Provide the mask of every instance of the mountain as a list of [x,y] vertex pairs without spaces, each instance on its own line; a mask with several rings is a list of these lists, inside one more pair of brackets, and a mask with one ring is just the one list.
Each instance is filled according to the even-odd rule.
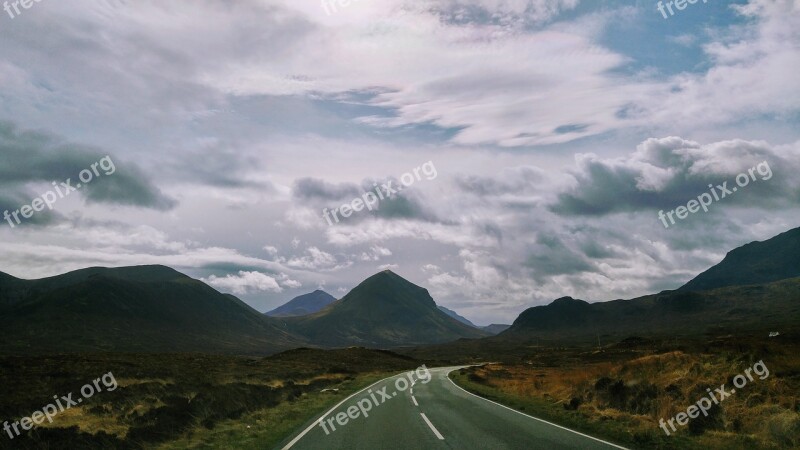
[[266,313],[267,316],[276,317],[302,316],[317,312],[336,300],[333,296],[321,290],[315,290],[314,292],[302,295],[295,298],[281,306]]
[[205,284],[164,266],[138,266],[118,268],[89,268],[39,280],[23,280],[4,274],[0,277],[0,352],[18,353],[22,352],[45,353],[118,351],[129,352],[191,352],[267,354],[308,344],[305,340],[286,331],[277,320],[262,315],[234,296],[222,294]]
[[473,323],[456,312],[440,305],[437,307],[451,317],[459,321],[460,322],[483,331],[490,335],[496,335],[504,331],[510,327],[510,325],[504,324],[493,324],[486,326],[478,326]]
[[439,310],[427,290],[413,284],[388,270],[369,277],[340,300],[331,304],[321,311],[307,316],[284,318],[287,328],[306,337],[316,344],[331,347],[353,346],[390,347],[446,342],[464,338],[478,338],[486,336],[484,332],[461,323]]
[[460,315],[454,311],[438,304],[438,308],[446,314],[462,323],[475,328],[480,328],[467,319]]
[[491,324],[487,326],[479,327],[482,330],[492,335],[496,335],[508,329],[512,325],[504,324]]
[[697,291],[737,285],[763,284],[784,279],[800,277],[800,228],[796,228],[762,242],[752,242],[736,249],[727,254],[723,261],[702,273],[679,289],[683,291]]
[[800,324],[800,277],[770,283],[744,286],[730,286],[704,291],[667,291],[630,300],[617,300],[606,302],[592,303],[567,297],[560,298],[548,305],[529,308],[519,315],[510,328],[496,337],[501,339],[526,340],[539,339],[565,341],[592,341],[599,338],[618,340],[633,335],[641,336],[656,335],[666,336],[699,335],[710,333],[734,333],[738,330],[774,330],[797,329]]

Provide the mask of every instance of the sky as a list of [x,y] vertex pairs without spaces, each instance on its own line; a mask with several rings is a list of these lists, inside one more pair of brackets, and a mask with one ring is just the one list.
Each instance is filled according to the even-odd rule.
[[[191,1],[43,0],[26,9],[0,11],[0,212],[9,212],[0,225],[0,271],[22,278],[42,278],[90,266],[167,265],[239,297],[263,312],[320,287],[339,299],[369,275],[388,269],[429,290],[434,300],[479,324],[511,323],[522,310],[566,296],[592,301],[631,298],[678,287],[719,261],[733,248],[800,227],[800,2],[788,0],[699,1],[661,13],[653,0],[197,0]],[[353,199],[371,200],[377,189],[383,197],[366,208]]]

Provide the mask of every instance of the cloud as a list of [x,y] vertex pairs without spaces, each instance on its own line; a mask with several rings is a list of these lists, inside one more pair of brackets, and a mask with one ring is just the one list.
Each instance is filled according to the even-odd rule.
[[[326,209],[337,210],[337,215],[333,216],[331,211],[329,220],[336,226],[340,224],[359,222],[369,218],[378,218],[390,220],[397,219],[411,219],[431,221],[437,221],[435,214],[429,209],[424,206],[424,198],[422,194],[412,188],[400,192],[401,183],[395,177],[382,180],[365,179],[360,185],[352,183],[330,183],[323,180],[311,178],[304,178],[296,180],[292,191],[295,199],[322,213]],[[364,208],[360,211],[352,213],[351,217],[343,217],[338,210],[342,205],[349,204],[356,199],[364,199],[364,195],[371,192],[377,202],[370,208]],[[304,214],[294,211],[295,221],[299,224],[322,223],[315,214]],[[379,189],[384,198],[382,200],[376,193]],[[396,190],[397,192],[388,192],[387,189]]]
[[668,124],[673,129],[689,130],[719,124],[735,124],[747,119],[759,119],[765,116],[788,117],[800,111],[800,81],[789,68],[800,67],[800,54],[797,50],[800,39],[800,10],[794,0],[751,0],[746,4],[733,4],[729,6],[747,21],[744,26],[733,26],[717,34],[714,40],[704,45],[703,49],[710,63],[709,69],[701,73],[682,73],[673,77],[662,87],[655,91],[649,101],[641,103],[642,115],[650,123]]
[[[729,249],[798,226],[798,143],[798,126],[798,20],[797,2],[753,0],[707,7],[696,20],[665,23],[655,10],[568,0],[361,0],[328,16],[320,3],[289,0],[198,0],[190,8],[154,0],[105,2],[74,0],[6,24],[0,44],[1,117],[45,133],[6,128],[0,140],[44,151],[1,152],[0,207],[19,208],[53,180],[71,177],[110,151],[120,172],[96,183],[51,213],[34,216],[43,226],[0,229],[2,270],[25,276],[46,276],[81,267],[162,264],[246,289],[243,299],[269,310],[287,297],[266,280],[249,288],[244,273],[269,276],[283,291],[322,284],[335,292],[354,286],[380,264],[403,266],[405,275],[463,313],[493,321],[511,321],[522,309],[566,295],[593,300],[627,298],[677,286],[721,259]],[[382,174],[398,174],[433,156],[442,176],[434,183],[420,183],[371,213],[363,211],[329,228],[321,212],[362,196]],[[712,211],[667,231],[658,221],[655,208],[671,209],[763,160],[769,161],[775,177],[752,185]],[[107,208],[115,203],[143,208]]]
[[553,211],[562,215],[604,215],[621,212],[658,209],[670,210],[709,190],[709,183],[715,186],[727,181],[729,187],[733,186],[737,175],[765,162],[774,174],[771,179],[764,180],[766,174],[755,173],[760,180],[723,201],[730,205],[745,205],[755,208],[773,208],[800,203],[800,183],[791,174],[800,169],[800,142],[789,146],[774,146],[762,141],[728,140],[704,145],[677,137],[648,139],[640,144],[634,152],[626,157],[604,159],[592,154],[580,154],[576,156],[576,168],[570,173],[574,179],[573,188],[559,194],[557,202],[550,206]]
[[275,192],[276,188],[271,182],[252,178],[253,174],[260,172],[261,161],[254,155],[250,154],[244,144],[224,141],[216,138],[203,138],[197,139],[192,147],[184,149],[173,149],[166,167],[166,171],[173,180],[180,180],[188,183],[227,188],[242,188],[249,187],[263,190],[269,192]]
[[313,270],[336,270],[351,265],[348,263],[339,264],[336,257],[331,254],[321,250],[317,247],[311,246],[306,249],[305,255],[292,257],[286,261],[286,266],[298,269]]
[[347,201],[360,196],[363,193],[357,185],[352,183],[341,183],[339,184],[329,183],[323,180],[306,177],[296,180],[292,191],[295,198],[302,200],[315,200],[332,202]]
[[387,248],[377,245],[373,245],[367,253],[367,251],[363,252],[359,255],[353,255],[353,259],[360,261],[379,261],[383,257],[392,256],[392,251]]
[[455,178],[456,185],[464,191],[483,197],[493,196],[497,196],[505,194],[514,194],[529,193],[535,190],[538,184],[545,180],[545,176],[542,170],[536,167],[531,166],[509,169],[500,177],[492,176],[470,175],[460,175]]
[[[30,205],[32,201],[37,195],[28,190],[20,189],[16,189],[12,191],[0,193],[0,214],[7,212],[10,214],[18,210],[24,205]],[[64,217],[56,211],[47,208],[32,215],[30,218],[26,219],[18,215],[20,221],[19,225],[13,217],[9,218],[13,227],[23,226],[48,226],[60,222]],[[4,225],[9,222],[3,222]]]
[[[46,133],[18,130],[16,126],[8,122],[0,122],[0,153],[4,154],[0,162],[0,186],[14,193],[12,197],[19,198],[29,195],[31,190],[27,187],[33,184],[48,185],[54,181],[61,182],[70,179],[73,186],[77,185],[79,173],[109,155],[93,148],[68,143]],[[175,206],[176,202],[163,194],[136,165],[126,162],[117,161],[109,157],[115,167],[115,172],[103,171],[90,183],[80,189],[88,203],[102,203],[141,207],[159,210],[168,210]]]
[[536,275],[541,278],[542,275],[555,275],[572,274],[595,271],[592,265],[579,253],[571,249],[565,245],[561,238],[553,234],[547,233],[540,233],[537,240],[537,244],[531,252],[531,254],[526,260],[525,265],[534,269]]
[[241,271],[236,275],[229,274],[224,277],[219,277],[212,275],[207,278],[201,279],[206,283],[223,290],[229,291],[235,294],[241,295],[253,292],[259,292],[263,291],[274,292],[282,292],[283,290],[276,279],[261,272],[251,272]]

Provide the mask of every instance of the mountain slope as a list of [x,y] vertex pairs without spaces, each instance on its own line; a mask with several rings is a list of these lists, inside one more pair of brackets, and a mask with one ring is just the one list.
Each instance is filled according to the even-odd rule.
[[107,351],[178,352],[189,351],[266,354],[307,344],[304,340],[289,333],[275,320],[264,316],[233,296],[222,294],[203,283],[164,266],[141,266],[115,269],[90,268],[40,280],[26,280],[0,278],[0,292],[3,296],[0,318],[4,326],[0,332],[0,351],[50,353],[85,351]]
[[302,295],[297,297],[277,308],[265,313],[267,316],[276,317],[280,317],[301,316],[311,314],[319,311],[330,304],[336,301],[334,297],[322,290],[315,290],[314,292]]
[[596,303],[591,303],[566,297],[559,299],[548,305],[529,308],[518,317],[510,328],[497,337],[505,339],[547,339],[563,341],[592,341],[600,337],[619,339],[634,335],[659,335],[663,336],[694,335],[740,330],[797,329],[800,325],[800,277],[761,285],[731,286],[701,292],[669,291],[630,300],[619,300]]
[[484,332],[460,323],[439,310],[427,290],[413,284],[390,271],[384,271],[365,280],[339,301],[333,303],[318,313],[307,316],[284,319],[289,329],[308,338],[316,344],[331,347],[350,346],[354,345],[384,347],[415,345],[452,341],[461,338],[476,338],[487,336]]
[[496,335],[510,328],[510,325],[506,324],[491,324],[487,326],[479,327],[482,330],[492,335]]
[[439,305],[438,308],[446,314],[464,324],[476,328],[480,328],[467,319],[460,315],[458,313],[443,306]]
[[800,277],[800,228],[796,228],[762,242],[752,242],[736,249],[727,254],[723,261],[702,273],[679,289],[683,291],[697,291],[737,285],[762,284],[789,278]]

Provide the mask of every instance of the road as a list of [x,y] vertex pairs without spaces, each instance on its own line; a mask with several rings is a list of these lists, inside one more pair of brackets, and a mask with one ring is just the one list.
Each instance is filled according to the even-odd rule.
[[[467,392],[455,385],[446,374],[463,366],[430,369],[429,371],[406,372],[380,381],[348,398],[322,416],[323,424],[317,419],[276,448],[285,450],[360,449],[526,449],[625,449],[620,446],[529,416]],[[413,387],[408,380],[414,379]]]

